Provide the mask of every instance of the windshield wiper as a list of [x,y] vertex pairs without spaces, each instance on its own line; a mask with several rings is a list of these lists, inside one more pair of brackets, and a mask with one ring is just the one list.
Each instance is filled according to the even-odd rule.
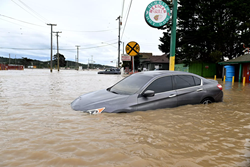
[[115,94],[119,94],[117,92],[113,91],[111,91],[111,87],[107,89],[109,91]]
[[118,93],[114,91],[109,91],[116,94],[118,94]]

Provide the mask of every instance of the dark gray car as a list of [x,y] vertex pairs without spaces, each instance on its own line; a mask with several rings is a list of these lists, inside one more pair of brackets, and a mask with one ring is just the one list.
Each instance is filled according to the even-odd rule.
[[89,93],[83,95],[74,100],[71,104],[72,110],[87,112],[91,114],[95,114],[103,112],[114,113],[120,113],[138,111],[152,110],[162,108],[167,108],[190,104],[205,104],[215,102],[223,102],[223,94],[222,87],[216,80],[206,79],[200,76],[191,73],[176,71],[148,71],[146,72],[141,72],[133,74],[123,79],[111,87],[109,88]]
[[111,69],[107,69],[104,71],[99,71],[98,74],[121,74],[121,72],[119,68],[109,68]]

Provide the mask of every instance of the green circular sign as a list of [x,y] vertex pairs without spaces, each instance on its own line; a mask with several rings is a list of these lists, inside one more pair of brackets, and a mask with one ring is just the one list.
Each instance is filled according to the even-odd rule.
[[157,0],[150,3],[147,7],[145,11],[145,15],[144,16],[146,21],[151,27],[158,28],[163,26],[167,23],[170,18],[170,9],[166,3],[162,1]]

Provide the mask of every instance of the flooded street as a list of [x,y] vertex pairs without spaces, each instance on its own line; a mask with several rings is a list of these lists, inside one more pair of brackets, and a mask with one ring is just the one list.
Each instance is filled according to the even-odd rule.
[[46,166],[88,166],[105,167],[109,166],[126,167],[224,167],[250,167],[250,84],[243,85],[235,82],[232,87],[231,82],[222,83],[221,79],[217,79],[223,87],[224,95],[224,102],[208,105],[190,105],[174,108],[122,114],[103,113],[98,115],[90,115],[72,110],[70,104],[75,99],[84,93],[109,87],[125,76],[119,75],[98,75],[96,71],[87,71],[63,70],[58,73],[55,69],[52,74],[48,69],[44,70],[34,69],[26,69],[22,71],[0,71],[0,167],[6,167],[19,166],[23,167]]

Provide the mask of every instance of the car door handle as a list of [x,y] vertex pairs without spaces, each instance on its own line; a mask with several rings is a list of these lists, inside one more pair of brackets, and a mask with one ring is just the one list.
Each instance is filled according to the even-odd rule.
[[203,89],[201,88],[196,90],[198,91],[196,92],[203,91]]
[[177,94],[173,94],[168,97],[175,97],[176,95]]

